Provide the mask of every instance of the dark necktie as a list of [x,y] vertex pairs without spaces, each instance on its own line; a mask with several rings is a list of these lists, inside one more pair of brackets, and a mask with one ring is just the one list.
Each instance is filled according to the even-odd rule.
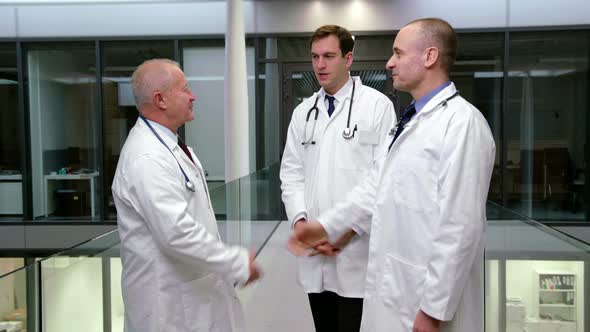
[[335,98],[334,96],[326,95],[325,97],[328,101],[329,104],[328,109],[328,114],[330,118],[335,109],[334,102]]
[[183,151],[189,158],[193,163],[194,165],[194,161],[191,154],[186,145],[179,137],[178,140],[178,144]]
[[393,140],[392,141],[389,146],[388,151],[390,150],[392,146],[395,141],[399,136],[404,129],[406,124],[408,123],[415,114],[416,112],[415,105],[416,104],[412,103],[403,111],[402,116],[396,129]]

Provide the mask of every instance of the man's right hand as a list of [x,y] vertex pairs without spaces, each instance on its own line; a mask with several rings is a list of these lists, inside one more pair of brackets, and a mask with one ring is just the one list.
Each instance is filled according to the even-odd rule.
[[312,248],[319,246],[327,242],[327,235],[322,225],[316,221],[303,222],[299,219],[294,226],[294,234],[289,238],[288,247],[289,251],[298,256],[307,256],[311,254],[309,250]]
[[258,280],[262,275],[262,271],[258,264],[255,261],[255,253],[251,251],[250,256],[249,263],[249,267],[250,275],[247,281],[244,285],[245,286],[246,286]]

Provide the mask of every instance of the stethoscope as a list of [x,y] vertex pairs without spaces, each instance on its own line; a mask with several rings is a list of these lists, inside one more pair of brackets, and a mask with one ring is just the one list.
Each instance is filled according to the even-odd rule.
[[[433,112],[441,108],[446,108],[448,104],[449,101],[459,95],[459,91],[456,91],[454,94],[448,97],[437,104],[431,111],[432,112]],[[397,124],[390,130],[389,135],[390,136],[394,136],[397,129],[401,122],[402,121],[397,121]]]
[[184,177],[185,181],[185,185],[187,189],[193,192],[195,192],[195,187],[193,183],[189,178],[179,162],[175,155],[163,140],[160,136],[154,129],[149,122],[143,115],[139,115],[140,118],[146,123],[149,128],[157,138],[168,150],[172,154],[178,165]]
[[[319,97],[319,93],[316,97],[313,107],[309,109],[306,118],[306,122],[304,126],[304,139],[301,144],[304,146],[310,145],[315,145],[316,141],[313,139],[314,135],[319,112],[317,105],[320,95]],[[351,113],[353,102],[355,90],[355,82],[353,78],[352,83],[352,89],[348,111],[347,126],[343,131],[342,136],[346,139],[350,139],[354,137],[354,133],[357,129],[355,125],[354,130],[351,130],[350,125]],[[311,135],[307,140],[307,127],[312,112],[316,111],[315,112],[314,121],[312,128]]]

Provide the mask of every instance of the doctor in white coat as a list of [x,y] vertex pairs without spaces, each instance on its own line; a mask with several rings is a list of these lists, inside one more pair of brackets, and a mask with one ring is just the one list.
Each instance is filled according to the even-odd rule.
[[224,245],[220,240],[201,164],[192,150],[185,145],[177,135],[177,129],[194,117],[192,109],[194,97],[178,64],[169,60],[148,60],[137,68],[132,77],[133,91],[140,116],[131,130],[122,150],[112,186],[112,190],[117,211],[123,268],[122,287],[125,310],[125,332],[159,332],[168,331],[223,332],[244,331],[244,320],[241,305],[236,296],[234,285],[242,285],[259,278],[259,271],[246,249]]
[[[354,39],[347,30],[339,26],[329,25],[317,29],[311,39],[311,49],[313,70],[322,88],[300,104],[293,112],[281,165],[282,197],[288,217],[295,229],[331,208],[356,186],[383,151],[377,148],[387,139],[387,134],[393,126],[395,115],[391,101],[383,94],[363,84],[359,77],[351,77],[349,71],[353,58]],[[362,312],[362,301],[368,254],[368,235],[367,220],[362,220],[348,228],[341,244],[324,252],[328,254],[299,258],[299,280],[310,301],[316,332],[359,331]]]
[[297,238],[308,246],[324,240],[335,242],[355,220],[372,217],[369,259],[362,325],[362,332],[395,332],[476,332],[483,331],[484,293],[483,272],[486,219],[486,202],[495,154],[495,144],[487,122],[479,110],[462,98],[449,78],[449,69],[454,61],[457,45],[456,34],[448,23],[439,19],[421,19],[408,24],[398,33],[393,46],[393,54],[386,67],[392,71],[395,88],[410,92],[414,99],[413,105],[404,111],[398,127],[385,149],[389,149],[387,156],[379,161],[369,177],[349,195],[346,201],[318,218],[319,222],[309,222],[297,231]]

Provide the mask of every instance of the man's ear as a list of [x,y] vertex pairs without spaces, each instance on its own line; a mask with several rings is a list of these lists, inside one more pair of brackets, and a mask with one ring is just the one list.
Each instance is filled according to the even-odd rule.
[[152,94],[152,98],[154,105],[161,109],[166,109],[167,107],[165,99],[163,95],[160,91],[156,91]]
[[424,57],[424,66],[428,68],[432,67],[440,58],[440,50],[436,47],[429,47],[425,50]]
[[353,60],[353,51],[349,52],[345,55],[346,61],[346,67],[349,68],[351,67]]

